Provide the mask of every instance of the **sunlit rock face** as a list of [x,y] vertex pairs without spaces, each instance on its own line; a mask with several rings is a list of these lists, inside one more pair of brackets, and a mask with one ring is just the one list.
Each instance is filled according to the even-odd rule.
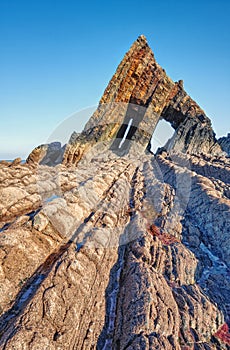
[[[217,142],[209,119],[195,101],[192,100],[184,90],[182,81],[174,82],[168,77],[164,69],[159,66],[156,61],[153,53],[144,36],[140,36],[127,53],[118,67],[116,72],[107,87],[101,99],[97,110],[87,123],[83,132],[79,135],[76,134],[72,135],[70,142],[67,146],[64,158],[64,164],[72,163],[76,164],[89,149],[99,141],[113,141],[111,146],[114,151],[118,149],[118,154],[126,154],[134,149],[134,153],[143,153],[146,149],[150,141],[155,128],[160,119],[162,118],[169,122],[175,130],[175,136],[171,141],[168,147],[177,151],[185,152],[208,153],[222,153],[220,147]],[[120,143],[128,126],[130,126],[128,133],[126,137],[126,142],[119,148]]]
[[[125,56],[105,91],[97,109],[86,125],[82,133],[73,133],[65,148],[58,143],[40,146],[31,152],[25,165],[18,161],[0,163],[0,284],[1,319],[0,324],[0,349],[15,349],[86,349],[113,350],[150,349],[184,350],[191,349],[229,349],[230,345],[230,224],[230,161],[225,152],[227,141],[222,149],[216,140],[210,121],[201,108],[185,93],[182,81],[174,83],[157,63],[145,37],[140,36]],[[150,141],[158,121],[163,118],[171,124],[176,133],[155,156],[150,151]]]

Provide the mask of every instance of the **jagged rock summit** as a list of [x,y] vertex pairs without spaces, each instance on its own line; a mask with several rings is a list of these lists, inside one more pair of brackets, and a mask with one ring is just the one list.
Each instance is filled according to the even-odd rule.
[[[173,82],[166,73],[157,63],[153,53],[147,42],[146,38],[142,35],[134,43],[121,62],[106,89],[100,101],[98,108],[86,125],[83,132],[79,134],[73,133],[65,150],[63,164],[76,164],[91,147],[100,142],[115,140],[111,147],[117,149],[128,125],[132,121],[126,140],[120,150],[120,154],[126,153],[134,148],[134,153],[143,152],[149,145],[154,131],[160,119],[165,119],[175,130],[175,135],[167,145],[167,149],[183,152],[222,154],[223,152],[215,137],[210,120],[198,105],[185,91],[183,87],[183,81]],[[30,154],[29,161],[34,158]]]
[[[230,161],[225,152],[229,150],[227,138],[217,142],[209,120],[202,109],[185,92],[182,81],[174,83],[156,62],[153,54],[144,36],[140,36],[125,56],[105,91],[97,109],[86,125],[82,133],[73,133],[68,144],[64,147],[57,143],[37,147],[29,156],[26,164],[4,162],[0,164],[0,254],[1,258],[0,271],[0,348],[5,350],[66,349],[130,350],[134,349],[197,350],[230,349],[230,224]],[[149,144],[156,125],[162,117],[175,128],[175,135],[157,155],[149,153]]]
[[[175,135],[171,141],[169,147],[181,152],[208,153],[214,154],[223,152],[218,144],[211,126],[210,119],[206,116],[204,111],[191,99],[185,91],[181,80],[175,83],[169,78],[164,70],[157,63],[145,37],[142,34],[132,46],[123,59],[100,100],[99,107],[86,125],[84,130],[80,136],[72,137],[70,143],[67,147],[64,157],[64,164],[71,162],[75,164],[81,158],[85,148],[88,150],[89,144],[89,133],[90,135],[91,146],[100,139],[107,140],[117,138],[112,147],[117,148],[127,126],[132,117],[132,125],[127,136],[127,140],[122,147],[123,149],[133,147],[134,143],[138,143],[138,151],[144,151],[150,143],[152,135],[158,122],[162,118],[169,122],[175,130]],[[124,108],[121,119],[120,115],[121,111],[118,107],[123,104]],[[82,138],[85,133],[86,141]],[[100,129],[97,128],[99,123]]]

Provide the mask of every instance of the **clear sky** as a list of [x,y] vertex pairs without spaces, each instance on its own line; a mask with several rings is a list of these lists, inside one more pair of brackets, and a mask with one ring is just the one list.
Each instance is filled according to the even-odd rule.
[[[11,159],[17,156],[26,157],[31,149],[40,143],[45,143],[54,130],[66,117],[83,108],[97,104],[107,84],[124,54],[140,34],[144,34],[153,50],[156,58],[172,79],[176,80],[183,79],[186,91],[203,107],[211,120],[218,137],[230,131],[229,119],[230,79],[230,0],[193,1],[159,0],[144,1],[128,0],[105,1],[49,0],[0,0],[0,159]],[[85,121],[80,118],[76,121],[75,130],[80,131]]]

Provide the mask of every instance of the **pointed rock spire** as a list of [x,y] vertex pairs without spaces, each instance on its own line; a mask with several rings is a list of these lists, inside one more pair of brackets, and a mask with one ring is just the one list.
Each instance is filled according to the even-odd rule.
[[[132,124],[127,137],[130,140],[124,144],[126,149],[121,154],[127,153],[134,147],[136,152],[144,152],[148,146],[157,123],[162,118],[169,122],[176,132],[168,146],[182,152],[205,153],[213,152],[218,154],[222,152],[215,138],[215,135],[212,129],[210,120],[196,102],[185,92],[182,79],[178,82],[173,82],[167,75],[165,71],[157,63],[144,35],[140,35],[133,44],[122,60],[104,92],[97,110],[87,123],[83,133],[75,138],[71,137],[71,143],[67,146],[64,158],[64,163],[72,163],[76,164],[82,157],[86,151],[99,141],[103,140],[112,141],[112,139],[117,139],[113,144],[113,150],[118,149],[122,138],[129,124],[132,119]],[[122,114],[117,104],[126,104]],[[105,113],[106,105],[110,106]]]

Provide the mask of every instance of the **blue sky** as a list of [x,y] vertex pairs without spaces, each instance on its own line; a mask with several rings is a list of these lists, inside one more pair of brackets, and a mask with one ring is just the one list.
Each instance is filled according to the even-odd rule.
[[[229,123],[230,75],[230,30],[229,26],[230,4],[229,0],[189,1],[112,1],[97,1],[89,2],[50,0],[31,1],[21,0],[0,0],[0,45],[1,49],[0,62],[0,159],[10,159],[20,155],[24,159],[33,147],[47,141],[55,129],[66,117],[83,108],[97,104],[107,84],[123,56],[135,39],[142,33],[146,36],[158,62],[174,80],[183,79],[186,91],[203,107],[211,120],[218,137],[230,131]],[[76,120],[75,130],[80,131],[85,122],[82,117]]]

